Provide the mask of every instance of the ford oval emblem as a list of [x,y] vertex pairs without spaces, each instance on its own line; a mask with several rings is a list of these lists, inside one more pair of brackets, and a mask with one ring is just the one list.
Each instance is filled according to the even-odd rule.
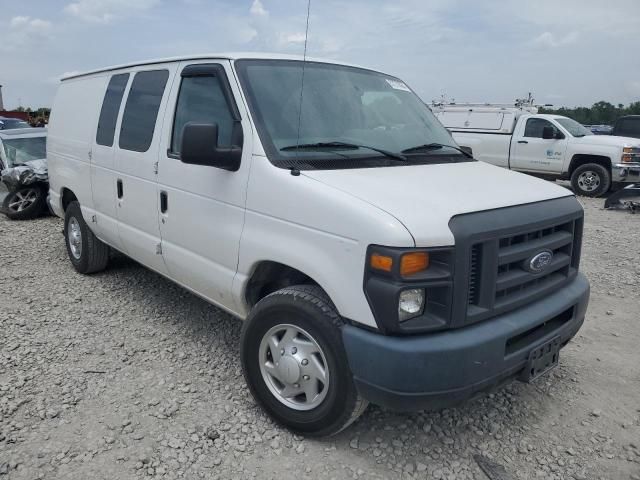
[[531,257],[524,261],[524,266],[525,270],[535,274],[542,273],[550,264],[553,258],[553,252],[550,250],[544,250],[537,253]]

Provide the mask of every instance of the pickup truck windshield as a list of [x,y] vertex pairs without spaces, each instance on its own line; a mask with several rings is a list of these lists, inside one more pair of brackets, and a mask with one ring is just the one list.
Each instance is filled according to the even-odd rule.
[[[399,79],[365,69],[315,62],[306,62],[302,85],[303,62],[284,60],[239,60],[236,65],[242,87],[246,94],[262,143],[269,158],[275,165],[285,168],[352,168],[460,161],[470,160],[457,150],[456,143],[426,105]],[[454,148],[414,148],[429,144],[439,144]]]
[[8,140],[3,140],[2,142],[8,163],[7,167],[10,167],[18,165],[28,161],[46,158],[46,139],[45,135],[40,137],[20,138]]
[[591,131],[582,125],[571,118],[564,117],[562,118],[555,118],[556,121],[562,126],[574,137],[583,137],[589,135],[594,135]]

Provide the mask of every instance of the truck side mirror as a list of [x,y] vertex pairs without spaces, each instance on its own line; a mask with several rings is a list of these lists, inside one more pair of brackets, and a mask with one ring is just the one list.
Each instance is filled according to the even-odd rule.
[[542,132],[542,138],[545,139],[554,139],[555,137],[555,129],[551,126],[544,126]]
[[214,123],[210,124],[200,124],[189,121],[183,128],[180,156],[180,160],[184,163],[197,165],[210,166],[231,171],[237,171],[240,166],[242,151],[242,147],[234,145],[227,147],[218,147],[218,125]]

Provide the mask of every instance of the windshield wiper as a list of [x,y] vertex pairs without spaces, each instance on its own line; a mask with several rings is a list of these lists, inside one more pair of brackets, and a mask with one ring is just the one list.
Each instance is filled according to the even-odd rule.
[[402,150],[402,154],[413,153],[423,151],[435,150],[444,148],[448,148],[453,149],[461,153],[465,156],[469,158],[473,158],[473,156],[464,150],[460,148],[450,145],[438,143],[429,143],[427,144],[419,145]]
[[400,161],[406,162],[407,160],[404,155],[379,148],[366,145],[356,144],[337,141],[330,142],[323,142],[303,144],[287,146],[279,149],[282,151],[294,151],[299,149],[306,150],[318,150],[325,149],[329,150],[352,149],[368,149],[379,153],[387,157]]

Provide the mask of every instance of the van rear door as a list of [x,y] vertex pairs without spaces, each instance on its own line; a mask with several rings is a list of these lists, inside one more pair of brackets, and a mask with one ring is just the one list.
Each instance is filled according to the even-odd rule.
[[167,274],[167,269],[162,256],[159,222],[159,193],[156,177],[156,173],[160,144],[160,129],[172,80],[178,64],[156,64],[138,67],[132,71],[117,139],[116,154],[116,199],[119,236],[129,255],[146,266],[162,274]]

